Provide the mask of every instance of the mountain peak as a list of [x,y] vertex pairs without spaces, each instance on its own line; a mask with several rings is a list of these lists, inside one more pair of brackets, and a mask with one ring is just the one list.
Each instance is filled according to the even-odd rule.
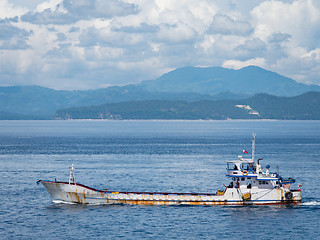
[[295,96],[310,91],[320,91],[320,86],[311,86],[295,82],[294,80],[283,76],[279,74],[256,66],[251,65],[238,70],[229,69],[221,67],[186,67],[178,68],[163,75],[157,79],[142,82],[138,85],[144,89],[153,92],[169,92],[174,93],[189,92],[193,92],[201,94],[208,94],[212,95],[221,93],[222,92],[230,92],[251,95],[264,92],[270,94],[280,96]]
[[258,70],[269,71],[258,66],[252,65],[247,65],[249,66],[244,67],[238,70]]

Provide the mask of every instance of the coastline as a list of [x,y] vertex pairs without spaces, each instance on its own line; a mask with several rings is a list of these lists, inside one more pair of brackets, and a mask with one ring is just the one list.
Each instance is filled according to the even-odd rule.
[[117,122],[138,121],[146,121],[153,122],[158,121],[165,122],[163,121],[174,122],[184,122],[188,121],[193,122],[242,122],[246,121],[259,122],[268,121],[272,122],[281,121],[306,121],[310,122],[315,121],[320,121],[320,119],[0,119],[0,122],[8,121],[40,121],[38,122],[45,121],[51,121],[53,122],[66,121],[70,122],[74,121],[76,122],[80,121],[105,122]]

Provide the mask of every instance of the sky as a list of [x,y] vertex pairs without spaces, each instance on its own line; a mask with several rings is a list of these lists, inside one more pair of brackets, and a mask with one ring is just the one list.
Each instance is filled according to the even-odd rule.
[[302,83],[320,85],[320,0],[314,0],[142,0],[27,0],[0,0],[0,86],[25,85],[38,85],[59,90],[94,89],[116,85],[134,84],[146,80],[154,79],[176,68],[187,66],[220,66],[228,68],[237,69],[250,65],[255,65],[281,74]]

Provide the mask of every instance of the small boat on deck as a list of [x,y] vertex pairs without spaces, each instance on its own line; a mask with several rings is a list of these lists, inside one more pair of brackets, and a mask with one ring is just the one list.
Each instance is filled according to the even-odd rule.
[[252,157],[248,159],[238,156],[238,159],[227,162],[227,177],[232,180],[229,185],[223,190],[219,190],[215,193],[181,193],[159,192],[128,192],[101,190],[95,189],[75,182],[74,169],[73,164],[70,170],[69,182],[45,180],[39,180],[38,183],[42,183],[54,200],[58,200],[68,202],[86,204],[130,204],[153,205],[248,205],[288,204],[297,204],[302,202],[302,193],[299,185],[298,189],[292,190],[291,185],[296,181],[292,178],[282,178],[278,172],[270,172],[270,165],[265,166],[265,172],[260,163],[261,159],[255,160],[255,134],[253,134],[252,145]]

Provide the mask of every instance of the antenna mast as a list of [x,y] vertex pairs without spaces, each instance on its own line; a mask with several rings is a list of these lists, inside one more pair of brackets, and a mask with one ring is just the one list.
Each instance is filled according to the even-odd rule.
[[256,134],[254,133],[253,132],[252,146],[252,161],[254,161],[255,153],[255,138]]

